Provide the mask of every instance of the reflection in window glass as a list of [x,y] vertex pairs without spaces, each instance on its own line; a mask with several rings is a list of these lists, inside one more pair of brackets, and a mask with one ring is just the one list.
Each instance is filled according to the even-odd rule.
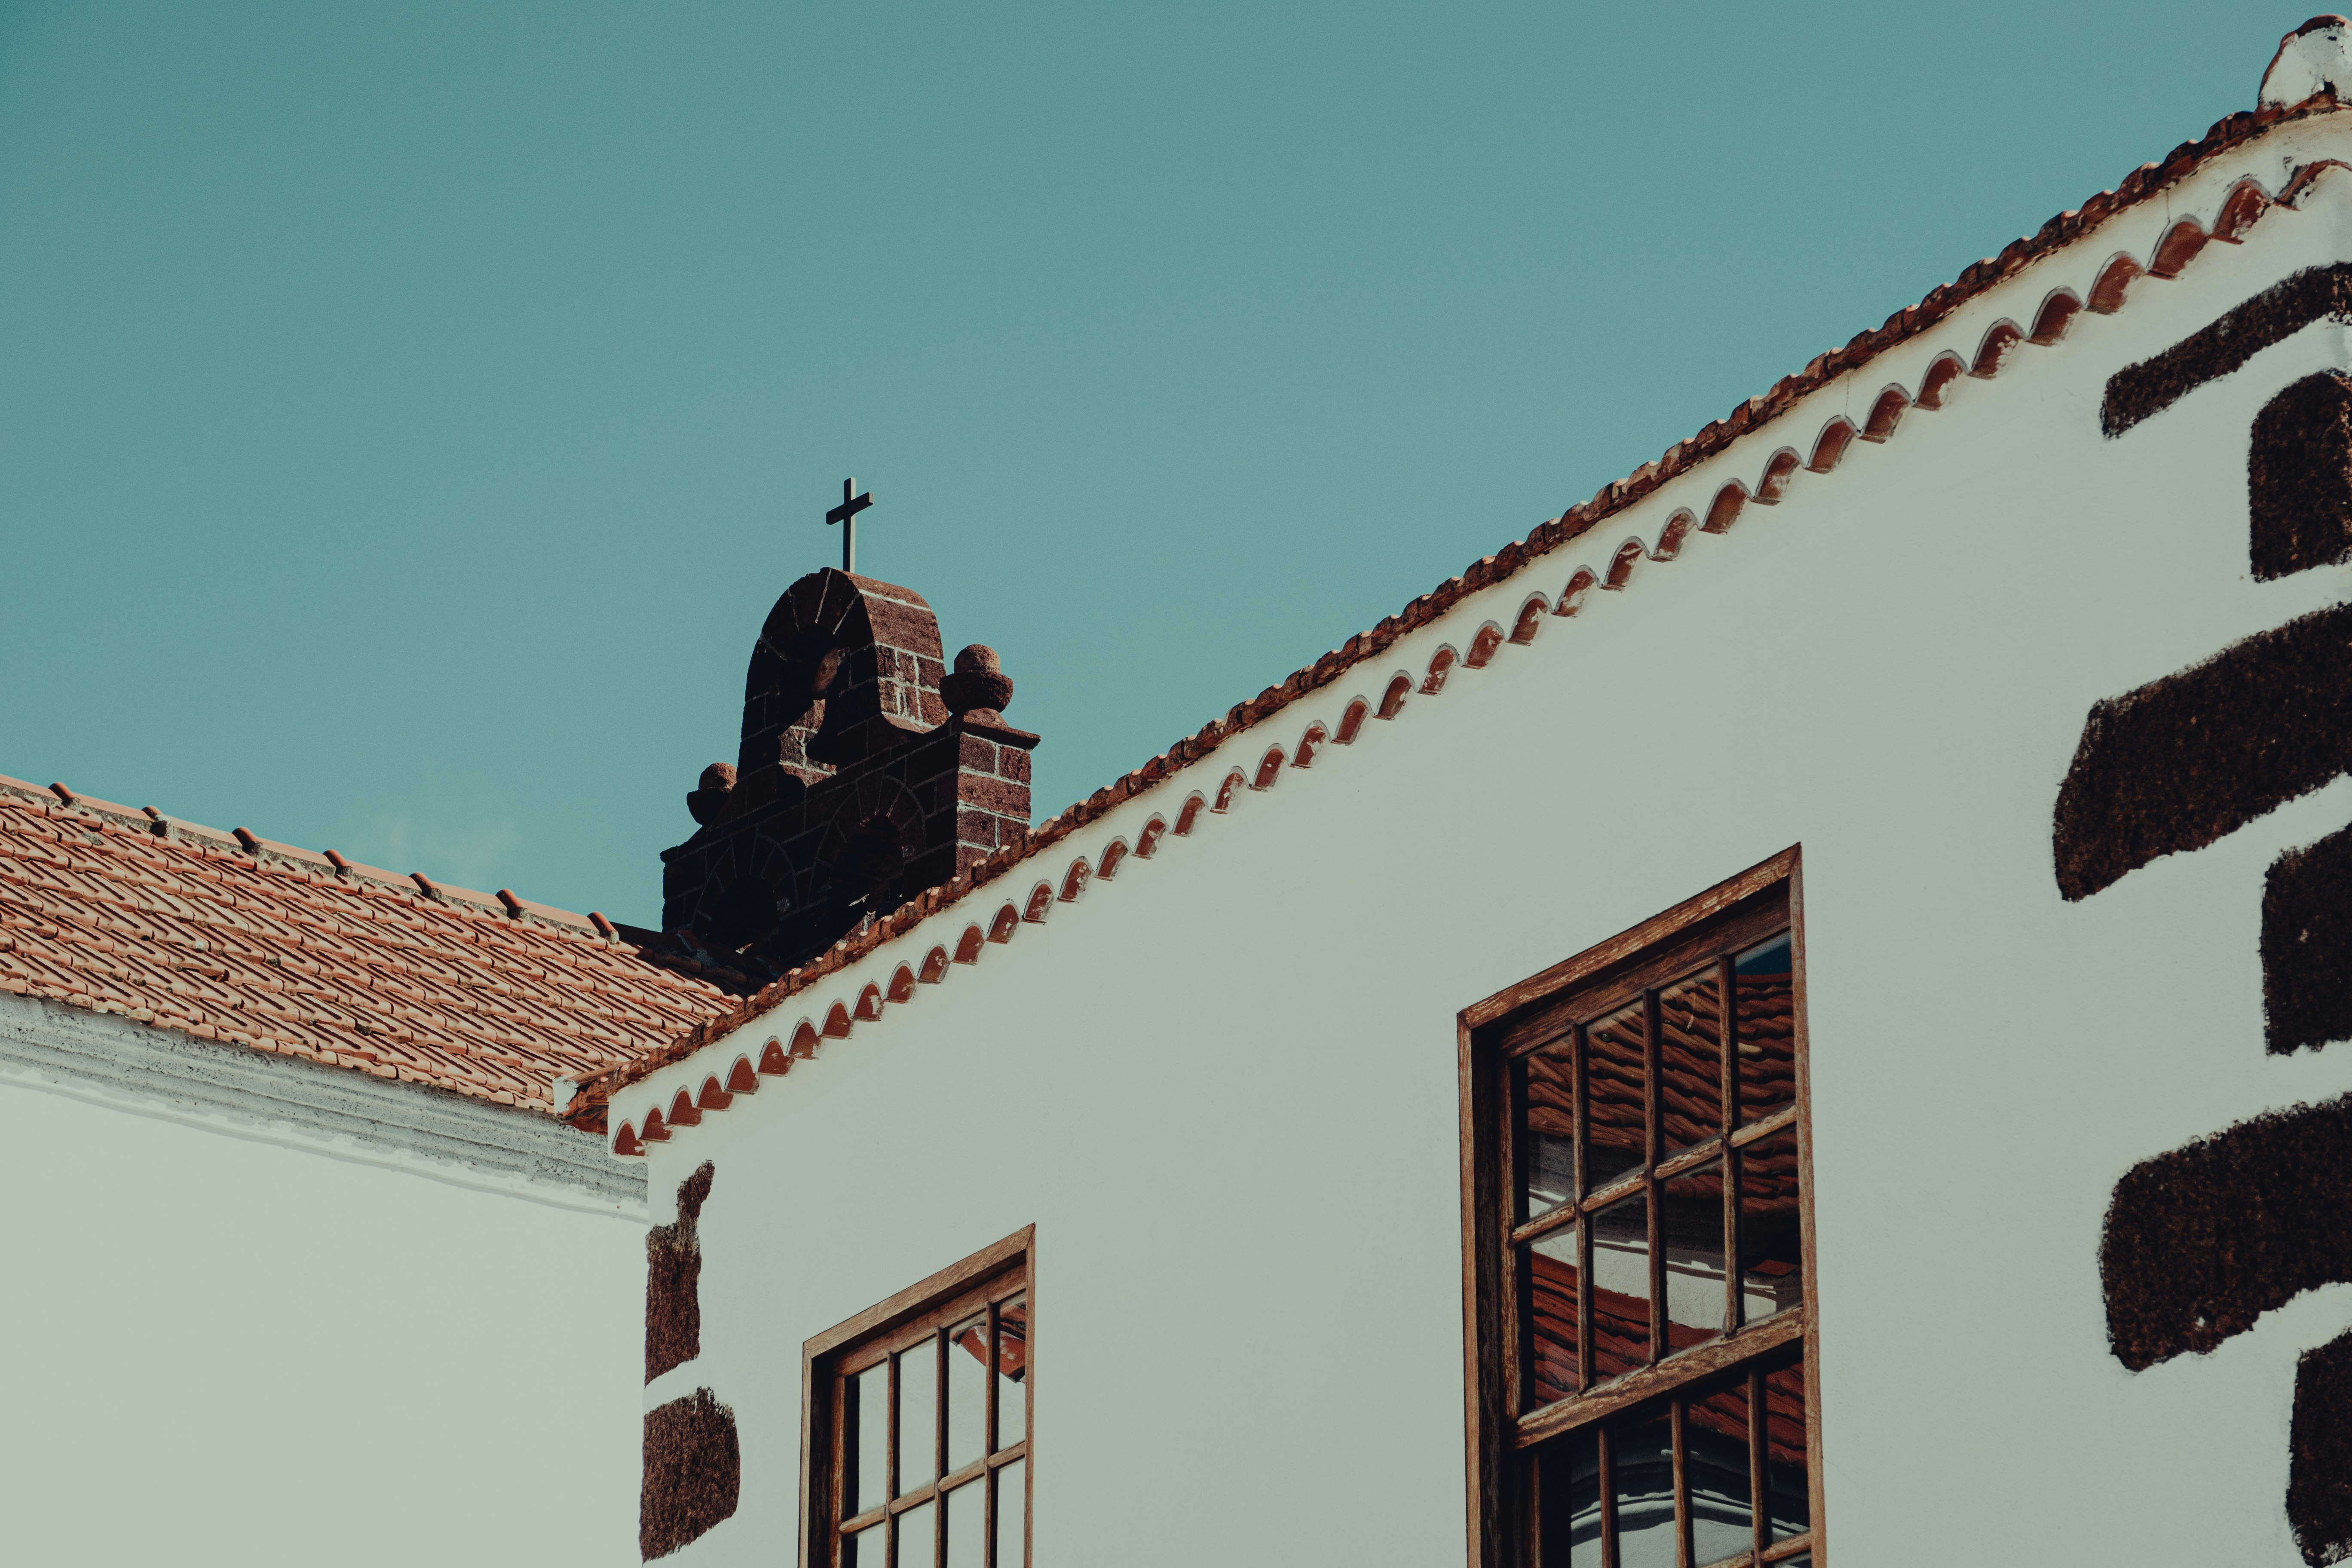
[[1723,1166],[1712,1163],[1665,1183],[1661,1215],[1661,1244],[1664,1250],[1670,1352],[1714,1339],[1724,1330],[1727,1306],[1724,1233]]
[[1639,1194],[1602,1209],[1590,1223],[1592,1229],[1593,1374],[1596,1381],[1609,1379],[1650,1362],[1650,1286],[1646,1196]]
[[1025,1460],[1017,1460],[995,1471],[992,1483],[996,1488],[996,1563],[999,1568],[1016,1568],[1025,1562]]
[[948,1449],[947,1472],[951,1474],[982,1457],[986,1449],[988,1373],[987,1321],[984,1314],[949,1330],[947,1428]]
[[1739,1152],[1739,1246],[1743,1320],[1753,1323],[1801,1304],[1798,1165],[1795,1131],[1791,1128],[1759,1141]]
[[1669,1152],[1704,1142],[1722,1131],[1721,1023],[1718,983],[1713,963],[1704,972],[1664,989],[1659,994],[1661,1113],[1665,1150]]
[[1589,1428],[1549,1444],[1540,1453],[1538,1479],[1543,1549],[1538,1568],[1602,1568],[1601,1513],[1596,1431]]
[[997,1372],[997,1430],[993,1447],[1000,1450],[1024,1441],[1026,1435],[1026,1382],[1028,1315],[1024,1298],[1015,1297],[999,1307]]
[[1519,1065],[1523,1120],[1518,1131],[1522,1188],[1518,1213],[1521,1222],[1539,1216],[1573,1197],[1572,1037],[1535,1051]]
[[[1507,1188],[1503,1258],[1480,1259],[1501,1295],[1508,1340],[1479,1342],[1487,1374],[1507,1370],[1500,1517],[1521,1568],[1755,1568],[1764,1547],[1810,1563],[1802,1349],[1794,1333],[1804,1309],[1797,1150],[1797,1003],[1785,888],[1708,911],[1696,900],[1637,953],[1614,947],[1594,967],[1471,1041],[1504,1076],[1493,1119],[1475,1118],[1481,1191]],[[1775,1320],[1773,1332],[1745,1334],[1744,1326]],[[1558,1019],[1584,1019],[1563,1039]]]
[[1522,1259],[1527,1271],[1522,1287],[1530,1306],[1525,1408],[1533,1409],[1580,1391],[1577,1322],[1578,1261],[1575,1226],[1570,1226],[1541,1238],[1523,1249]]
[[1795,1102],[1792,945],[1789,935],[1784,933],[1737,955],[1735,960],[1736,1029],[1741,1121],[1759,1121]]
[[887,1362],[877,1364],[852,1380],[844,1417],[853,1430],[845,1433],[845,1450],[850,1472],[845,1489],[845,1518],[856,1516],[887,1500]]
[[1621,1173],[1640,1167],[1646,1155],[1646,1069],[1643,1033],[1643,1005],[1637,1001],[1589,1026],[1587,1032],[1587,1114],[1589,1124],[1588,1183],[1596,1190]]
[[[1746,1557],[1753,1547],[1756,1521],[1751,1500],[1750,1376],[1739,1373],[1727,1383],[1714,1382],[1705,1396],[1682,1398],[1682,1461],[1676,1475],[1672,1404],[1657,1404],[1609,1426],[1612,1517],[1604,1521],[1595,1426],[1583,1428],[1546,1444],[1537,1454],[1537,1532],[1542,1541],[1536,1568],[1601,1566],[1603,1523],[1615,1530],[1616,1568],[1676,1568],[1678,1520],[1688,1521],[1689,1563],[1698,1567]],[[1767,1472],[1772,1479],[1772,1541],[1804,1532],[1801,1447],[1793,1466],[1768,1458]],[[1770,1375],[1789,1379],[1796,1405],[1766,1380],[1774,1432],[1791,1420],[1801,1429],[1801,1363]]]
[[900,1568],[924,1568],[934,1562],[937,1505],[927,1501],[897,1516],[895,1528],[898,1531],[897,1561]]
[[[947,1568],[984,1568],[985,1544],[985,1479],[967,1483],[948,1494],[945,1522],[947,1531],[946,1558]],[[1017,1568],[1017,1558],[1006,1564],[1006,1568]]]
[[1618,1545],[1617,1568],[1676,1568],[1672,1432],[1669,1418],[1662,1413],[1654,1418],[1612,1428],[1612,1473]]
[[1693,1531],[1693,1563],[1705,1565],[1746,1552],[1752,1545],[1753,1525],[1747,1383],[1745,1379],[1688,1405],[1685,1424],[1685,1477]]
[[1806,1406],[1803,1367],[1801,1362],[1767,1373],[1764,1379],[1767,1436],[1766,1470],[1771,1540],[1804,1533],[1811,1524],[1807,1464]]

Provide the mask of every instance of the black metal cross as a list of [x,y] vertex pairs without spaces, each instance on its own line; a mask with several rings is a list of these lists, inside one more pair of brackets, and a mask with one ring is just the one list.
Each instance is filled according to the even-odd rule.
[[840,505],[828,510],[824,519],[828,526],[837,523],[844,525],[842,570],[846,574],[855,574],[856,515],[874,504],[870,493],[856,492],[855,479],[845,479],[843,482],[843,500]]

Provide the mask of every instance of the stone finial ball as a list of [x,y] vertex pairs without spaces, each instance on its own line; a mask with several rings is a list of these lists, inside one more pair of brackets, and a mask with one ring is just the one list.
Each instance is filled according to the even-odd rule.
[[993,649],[984,645],[968,645],[954,657],[953,672],[941,680],[940,695],[951,712],[959,715],[981,710],[996,711],[1010,703],[1014,683],[1002,672],[999,658]]
[[731,763],[715,763],[704,768],[700,775],[698,788],[686,797],[689,813],[698,823],[708,825],[717,820],[724,805],[737,783],[737,770]]

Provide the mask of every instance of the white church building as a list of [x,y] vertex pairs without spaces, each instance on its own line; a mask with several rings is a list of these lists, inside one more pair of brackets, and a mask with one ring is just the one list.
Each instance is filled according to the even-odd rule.
[[[1012,681],[980,645],[950,658],[916,591],[832,570],[792,584],[754,639],[736,760],[704,769],[665,871],[662,930],[642,931],[0,780],[0,1084],[24,1219],[8,1299],[20,1347],[0,1409],[12,1529],[43,1541],[165,1541],[107,1496],[249,1531],[241,1560],[290,1563],[320,1517],[382,1523],[345,1561],[626,1562],[880,1568],[1322,1563],[1617,1568],[2032,1562],[2322,1564],[2352,1551],[2352,24],[2323,16],[2283,41],[2258,102],[2066,213],[1055,816],[1034,823]],[[111,1173],[162,1142],[180,1176],[163,1192]]]

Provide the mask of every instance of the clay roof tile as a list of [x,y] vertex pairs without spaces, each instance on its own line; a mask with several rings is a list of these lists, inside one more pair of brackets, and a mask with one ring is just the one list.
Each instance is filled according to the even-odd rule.
[[404,877],[249,835],[251,848],[232,835],[77,795],[70,804],[44,788],[0,775],[0,990],[134,1017],[213,1039],[440,1087],[488,1101],[551,1110],[551,1080],[594,1073],[639,1056],[732,1005],[726,988],[602,934],[586,916],[438,884],[439,902]]

